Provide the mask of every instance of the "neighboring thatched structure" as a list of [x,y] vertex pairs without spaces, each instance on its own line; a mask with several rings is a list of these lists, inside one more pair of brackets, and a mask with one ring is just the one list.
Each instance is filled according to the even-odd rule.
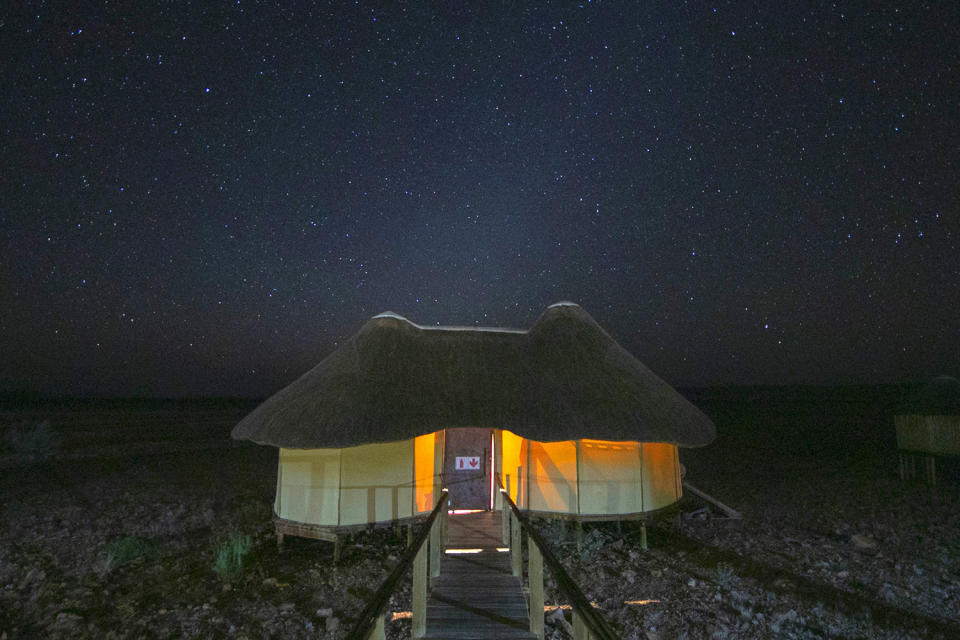
[[235,427],[232,436],[281,448],[276,511],[281,520],[321,527],[341,527],[409,518],[431,511],[443,480],[447,486],[455,482],[449,443],[455,431],[484,428],[487,440],[482,466],[487,484],[498,471],[522,509],[580,517],[616,517],[646,513],[674,503],[681,495],[677,446],[703,446],[714,440],[715,428],[708,418],[615,342],[582,308],[569,302],[550,306],[529,331],[464,327],[422,327],[392,313],[379,314],[319,364],[265,402]]
[[932,380],[899,409],[894,419],[898,446],[900,453],[900,475],[902,479],[914,478],[916,474],[916,458],[923,460],[925,480],[931,484],[936,484],[936,473],[935,456],[960,456],[960,381],[952,377],[942,376]]

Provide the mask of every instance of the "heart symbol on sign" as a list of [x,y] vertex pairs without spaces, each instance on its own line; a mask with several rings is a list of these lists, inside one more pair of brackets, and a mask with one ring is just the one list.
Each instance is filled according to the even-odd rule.
[[475,468],[479,465],[479,461],[475,459],[470,461],[471,466]]

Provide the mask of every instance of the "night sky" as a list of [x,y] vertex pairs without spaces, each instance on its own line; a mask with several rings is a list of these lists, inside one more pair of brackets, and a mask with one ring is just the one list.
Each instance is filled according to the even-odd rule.
[[0,16],[2,165],[0,191],[0,389],[88,395],[266,396],[304,373],[377,312],[391,310],[419,323],[529,327],[550,302],[577,301],[626,348],[673,385],[870,383],[919,380],[960,371],[960,15],[957,3],[792,3],[609,3],[392,3],[91,2],[8,2]]

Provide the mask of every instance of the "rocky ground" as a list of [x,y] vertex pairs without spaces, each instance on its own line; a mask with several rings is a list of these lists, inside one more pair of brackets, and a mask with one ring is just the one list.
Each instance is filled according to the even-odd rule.
[[[0,412],[4,437],[0,463],[0,638],[341,638],[403,551],[406,535],[387,527],[356,534],[335,566],[329,543],[292,539],[279,554],[269,523],[275,479],[276,450],[228,441],[229,429],[249,407],[241,404],[186,403],[43,407]],[[690,395],[718,423],[719,440],[708,448],[681,453],[689,481],[742,512],[741,520],[726,520],[697,500],[685,500],[683,518],[651,524],[648,549],[644,551],[636,523],[587,525],[580,553],[571,527],[545,520],[536,524],[556,542],[561,560],[625,638],[960,638],[960,473],[948,464],[942,467],[943,482],[935,489],[895,478],[891,412],[897,394],[876,388],[848,390],[721,390]],[[389,625],[390,637],[409,637],[409,582],[398,591],[389,609],[399,617]],[[217,566],[225,548],[246,536],[250,546],[239,569]],[[567,637],[570,613],[559,607],[548,612],[547,637]],[[565,605],[548,577],[548,606]]]

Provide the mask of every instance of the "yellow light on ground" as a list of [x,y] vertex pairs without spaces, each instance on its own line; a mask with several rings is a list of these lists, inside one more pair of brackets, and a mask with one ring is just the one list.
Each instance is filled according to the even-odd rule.
[[412,611],[402,611],[398,612],[393,612],[391,617],[391,621],[395,621],[405,619],[412,619]]
[[486,512],[482,509],[455,509],[447,511],[451,515],[461,515],[477,513]]
[[484,550],[481,548],[463,548],[459,549],[446,549],[444,553],[454,555],[467,554],[477,554],[482,552]]
[[[640,600],[634,600],[624,601],[624,604],[629,605],[637,605],[642,606],[662,602],[658,599],[642,599]],[[559,605],[544,605],[544,612],[551,612],[559,609],[564,611],[572,609],[572,606],[568,604],[563,604]],[[599,608],[599,604],[592,601],[591,605],[596,608]]]
[[[573,609],[570,604],[561,604],[559,605],[544,605],[544,612],[550,612],[558,610],[563,610],[565,611]],[[596,601],[591,601],[590,603],[592,607],[596,608],[600,608],[600,605]]]

